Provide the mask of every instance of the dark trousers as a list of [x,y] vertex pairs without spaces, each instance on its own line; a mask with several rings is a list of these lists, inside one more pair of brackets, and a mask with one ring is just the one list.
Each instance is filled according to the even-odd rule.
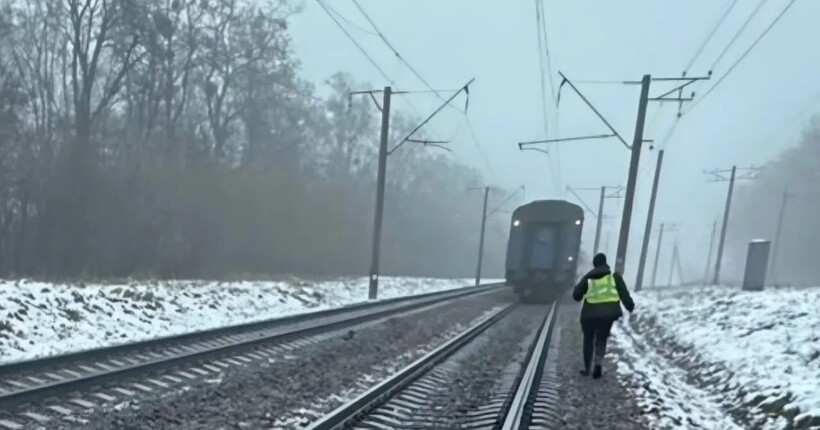
[[593,318],[581,320],[581,324],[583,333],[583,344],[584,364],[586,369],[590,369],[593,361],[593,349],[594,351],[594,365],[601,365],[606,349],[607,340],[609,336],[614,319],[610,317]]

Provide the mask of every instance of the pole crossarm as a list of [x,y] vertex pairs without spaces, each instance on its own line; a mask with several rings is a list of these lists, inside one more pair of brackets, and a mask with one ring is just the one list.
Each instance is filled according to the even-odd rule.
[[[697,81],[702,80],[710,80],[711,76],[695,78],[676,78],[673,80],[687,80],[687,82],[664,93],[657,98],[662,98],[674,93],[682,90],[686,87],[692,84]],[[652,80],[659,80],[664,78],[656,78]],[[695,93],[692,93],[693,98]]]
[[625,197],[620,194],[625,191],[625,187],[619,186],[608,186],[607,189],[608,189],[612,188],[613,190],[612,194],[606,195],[605,198],[609,198],[620,199]]
[[559,92],[558,99],[560,102],[560,88],[562,88],[565,83],[569,85],[573,90],[582,100],[602,121],[610,130],[614,136],[618,138],[624,146],[628,149],[632,148],[597,109],[575,86],[560,70],[559,73],[563,80],[559,87]]
[[[612,189],[613,193],[605,196],[605,198],[623,198],[623,196],[619,195],[625,188],[621,186],[604,186],[608,190]],[[576,191],[594,191],[599,192],[602,187],[575,187],[567,186],[567,188]]]
[[535,151],[543,153],[548,155],[551,154],[547,150],[539,148],[523,147],[518,146],[521,151]]
[[442,110],[450,104],[450,102],[463,92],[469,95],[469,87],[475,80],[475,78],[471,78],[462,88],[457,91],[434,111],[406,136],[400,141],[390,150],[388,152],[388,156],[394,152],[406,142],[419,130],[425,125]]
[[599,135],[595,135],[583,136],[560,138],[539,140],[522,142],[518,143],[520,149],[525,146],[546,143],[553,143],[569,141],[589,140],[596,139],[602,139],[606,138],[617,137],[617,134],[603,134]]
[[591,215],[596,219],[599,217],[595,214],[595,213],[590,207],[575,191],[572,187],[566,186],[566,190],[575,196],[582,204]]
[[[751,166],[749,167],[740,167],[736,168],[736,173],[735,180],[749,180],[756,179],[761,169],[759,167]],[[731,174],[732,169],[717,169],[709,171],[705,171],[702,173],[712,176],[707,180],[710,182],[726,182],[732,179],[725,174]]]
[[417,139],[407,139],[407,142],[415,143],[419,143],[425,146],[429,146],[444,150],[452,153],[452,149],[442,145],[444,145],[451,142],[447,141],[439,141],[435,140]]
[[[654,82],[671,81],[692,81],[692,82],[711,79],[711,74],[708,74],[708,76],[698,77],[654,77],[650,80]],[[638,85],[642,84],[642,81],[622,81],[623,84],[628,85]],[[677,89],[674,90],[677,91]]]
[[517,188],[506,197],[504,201],[503,201],[493,209],[489,212],[486,214],[485,218],[488,218],[495,213],[500,211],[503,206],[507,203],[520,191],[524,192],[524,186],[522,185]]
[[692,101],[695,99],[693,97],[683,98],[677,98],[657,97],[653,97],[655,98],[651,98],[647,99],[650,101],[673,102],[687,102]]

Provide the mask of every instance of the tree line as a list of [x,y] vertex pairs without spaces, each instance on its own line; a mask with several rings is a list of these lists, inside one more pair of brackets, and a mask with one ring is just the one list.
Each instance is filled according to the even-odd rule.
[[[296,7],[286,0],[0,0],[0,274],[5,276],[114,277],[142,275],[164,277],[206,277],[253,273],[364,274],[369,264],[380,115],[368,98],[348,98],[349,92],[370,85],[354,82],[347,74],[328,72],[329,97],[318,97],[315,85],[301,78],[287,28]],[[468,276],[475,266],[482,200],[465,189],[483,183],[479,173],[439,154],[409,145],[389,158],[382,266],[389,273],[443,276]],[[500,275],[506,222],[488,223],[487,272]],[[391,141],[395,142],[419,120],[399,113],[392,116]]]

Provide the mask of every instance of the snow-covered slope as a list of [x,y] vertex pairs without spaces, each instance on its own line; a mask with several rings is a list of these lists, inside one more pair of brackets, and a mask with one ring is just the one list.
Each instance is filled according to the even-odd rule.
[[[648,379],[644,384],[636,386],[636,393],[647,407],[680,409],[679,405],[685,401],[691,406],[710,401],[743,428],[820,428],[820,288],[796,289],[772,289],[757,293],[741,291],[737,288],[719,287],[680,288],[661,290],[647,290],[635,295],[637,307],[635,314],[616,325],[614,341],[624,352],[624,363],[618,369],[624,379]],[[652,366],[634,365],[637,358],[651,358]],[[670,386],[667,376],[681,374],[674,386]],[[656,369],[656,376],[648,375],[652,369]]]
[[[368,282],[367,277],[318,282],[294,279],[274,282],[218,282],[196,281],[136,282],[118,284],[57,284],[21,281],[0,281],[0,362],[10,362],[165,336],[324,309],[367,300]],[[473,281],[417,278],[383,277],[380,281],[379,299],[451,289],[471,285]]]

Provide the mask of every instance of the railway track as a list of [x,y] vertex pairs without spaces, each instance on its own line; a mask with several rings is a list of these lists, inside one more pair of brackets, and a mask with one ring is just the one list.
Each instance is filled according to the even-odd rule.
[[[258,360],[266,360],[276,352],[291,350],[339,333],[349,327],[419,310],[448,301],[474,295],[489,294],[503,289],[503,284],[490,284],[481,286],[353,305],[335,309],[183,335],[0,366],[0,429],[26,428],[20,423],[31,421],[42,424],[49,421],[49,414],[68,415],[138,394],[156,394],[173,389],[188,380],[212,377],[232,367],[240,367]],[[30,412],[30,406],[37,404],[39,412]],[[97,392],[80,394],[83,389]],[[98,388],[109,385],[104,391]]]
[[[310,430],[349,429],[410,429],[439,428],[503,429],[508,430],[550,428],[555,411],[557,380],[544,373],[558,305],[556,301],[550,308],[512,305],[488,316],[452,339],[311,425]],[[485,355],[494,355],[487,365],[475,366]],[[519,343],[523,352],[516,355],[508,351],[515,349],[515,342]],[[519,339],[511,339],[517,331]]]

